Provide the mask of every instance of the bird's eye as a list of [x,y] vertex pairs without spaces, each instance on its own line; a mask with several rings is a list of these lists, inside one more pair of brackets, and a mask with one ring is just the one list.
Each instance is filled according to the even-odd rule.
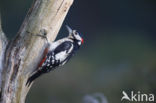
[[75,35],[78,35],[77,31],[76,33],[75,31]]

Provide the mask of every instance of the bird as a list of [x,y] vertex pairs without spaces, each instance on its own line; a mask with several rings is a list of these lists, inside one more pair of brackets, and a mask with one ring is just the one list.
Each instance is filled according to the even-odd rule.
[[[43,57],[39,64],[37,68],[28,79],[26,83],[27,86],[29,87],[32,82],[37,78],[43,74],[47,73],[55,69],[60,66],[62,66],[67,63],[76,52],[77,51],[78,51],[80,47],[83,43],[84,41],[82,36],[83,35],[78,32],[76,31],[78,30],[73,30],[67,25],[66,24],[67,31],[68,29],[69,34],[68,36],[54,42],[50,42],[48,41],[48,45],[45,49],[43,55]],[[46,40],[49,40],[47,38],[46,36]],[[41,37],[43,37],[42,35]]]

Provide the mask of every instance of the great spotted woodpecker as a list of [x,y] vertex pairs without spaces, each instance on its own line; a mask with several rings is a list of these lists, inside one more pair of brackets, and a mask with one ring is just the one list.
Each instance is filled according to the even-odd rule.
[[69,33],[69,36],[59,40],[52,43],[53,42],[48,42],[48,46],[47,47],[44,51],[44,55],[43,58],[39,64],[38,68],[36,69],[28,79],[26,85],[28,85],[29,86],[32,82],[33,81],[41,75],[45,73],[47,73],[56,68],[63,65],[68,62],[71,57],[72,57],[79,48],[83,42],[83,38],[82,37],[76,30],[72,30],[69,26],[66,26]]

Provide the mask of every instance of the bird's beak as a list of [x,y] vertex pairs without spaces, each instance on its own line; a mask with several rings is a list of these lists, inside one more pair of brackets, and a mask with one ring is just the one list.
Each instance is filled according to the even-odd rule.
[[67,25],[66,24],[67,31],[68,29],[69,34],[72,34],[72,29]]

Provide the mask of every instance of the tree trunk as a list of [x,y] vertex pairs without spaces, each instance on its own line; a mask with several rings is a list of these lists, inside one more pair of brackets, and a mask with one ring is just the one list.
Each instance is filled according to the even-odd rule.
[[47,36],[50,41],[53,41],[57,35],[58,32],[68,11],[70,7],[73,2],[73,0],[35,0],[34,4],[33,4],[28,13],[21,27],[14,40],[8,42],[2,30],[0,24],[0,103],[24,103],[25,101],[26,96],[31,86],[29,88],[25,85],[28,78],[33,71],[36,68],[42,57],[43,52],[46,46],[46,40],[40,37],[32,35],[33,34],[37,34],[42,33],[40,32],[44,30],[47,32]]

